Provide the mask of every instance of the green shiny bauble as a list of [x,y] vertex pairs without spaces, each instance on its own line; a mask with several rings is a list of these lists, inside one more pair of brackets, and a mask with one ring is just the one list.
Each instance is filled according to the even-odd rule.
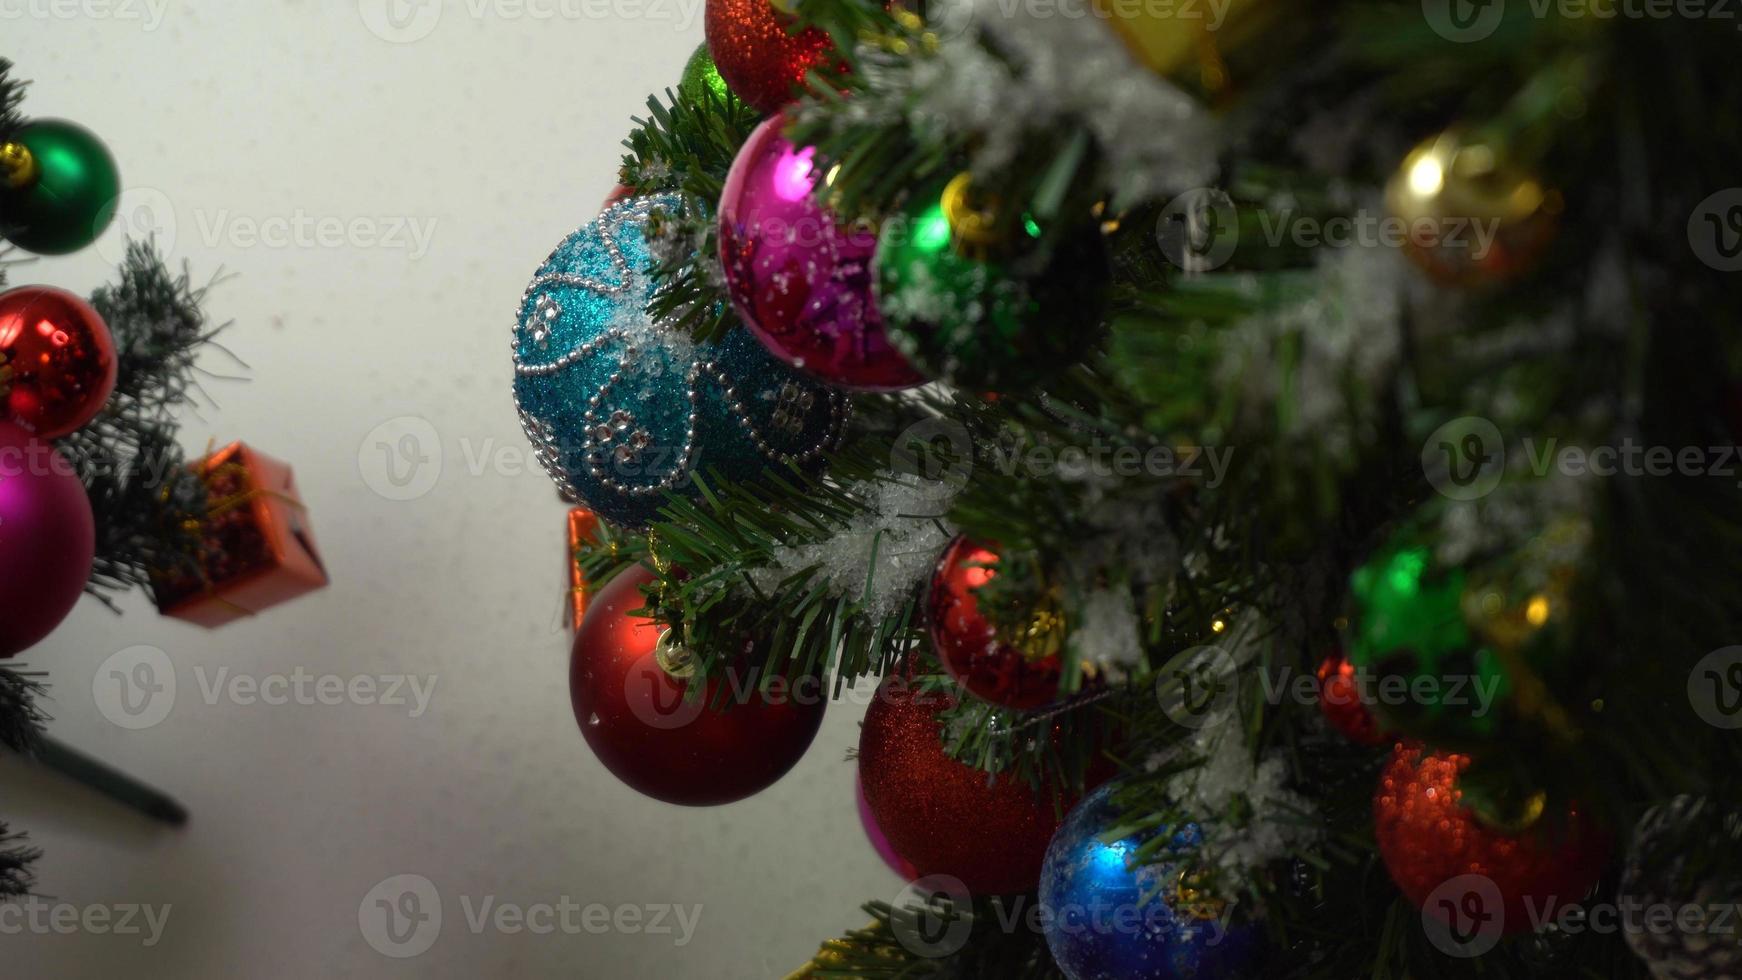
[[679,88],[680,93],[693,101],[701,101],[706,93],[712,93],[716,100],[725,100],[731,93],[719,72],[706,43],[698,46],[684,67]]
[[996,201],[975,193],[965,172],[939,188],[913,197],[903,219],[886,224],[874,259],[876,302],[890,342],[911,364],[932,378],[976,390],[1001,391],[1035,386],[1080,360],[1100,336],[1111,267],[1098,225],[1092,221],[1050,240],[1030,215],[1003,215]]
[[1438,569],[1427,545],[1395,541],[1354,572],[1350,582],[1356,605],[1347,657],[1364,676],[1362,683],[1374,698],[1371,706],[1386,729],[1410,735],[1459,739],[1487,736],[1496,730],[1503,701],[1512,690],[1496,652],[1479,644],[1466,623],[1462,609],[1466,580],[1464,569]]
[[66,254],[93,243],[114,217],[120,188],[119,174],[114,158],[94,133],[76,124],[61,120],[36,120],[18,129],[10,139],[8,160],[18,161],[8,173],[0,176],[0,235],[20,248],[40,254]]

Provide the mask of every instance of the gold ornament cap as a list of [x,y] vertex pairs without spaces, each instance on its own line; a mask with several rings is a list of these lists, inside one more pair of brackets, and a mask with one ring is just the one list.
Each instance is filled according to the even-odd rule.
[[16,142],[0,143],[0,183],[12,190],[22,189],[33,185],[40,175],[40,167],[34,156],[26,145]]
[[1387,210],[1402,223],[1409,257],[1436,279],[1450,285],[1474,285],[1502,281],[1530,269],[1551,240],[1562,204],[1559,193],[1509,159],[1504,147],[1451,129],[1424,140],[1409,152],[1385,188]]

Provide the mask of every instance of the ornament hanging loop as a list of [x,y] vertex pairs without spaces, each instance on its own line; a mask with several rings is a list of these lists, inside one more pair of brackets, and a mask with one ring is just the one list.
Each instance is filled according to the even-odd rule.
[[666,628],[661,633],[657,641],[654,653],[655,659],[661,669],[671,678],[680,680],[692,677],[696,669],[693,653],[680,637],[677,630]]

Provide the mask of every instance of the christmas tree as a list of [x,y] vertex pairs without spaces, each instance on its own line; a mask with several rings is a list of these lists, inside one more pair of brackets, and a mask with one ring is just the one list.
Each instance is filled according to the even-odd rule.
[[[89,246],[111,225],[119,205],[120,183],[116,162],[96,134],[65,120],[29,118],[22,113],[26,84],[13,76],[11,63],[0,57],[0,453],[0,659],[48,651],[44,640],[86,593],[118,612],[114,598],[135,588],[149,591],[164,614],[210,623],[208,602],[236,612],[231,577],[246,573],[258,583],[277,577],[245,549],[248,505],[268,492],[284,506],[296,504],[285,492],[253,485],[228,449],[193,462],[178,444],[178,413],[195,402],[205,380],[224,377],[195,363],[204,350],[224,351],[202,307],[207,287],[194,285],[186,269],[171,272],[153,241],[129,241],[117,264],[116,279],[85,299],[53,286],[7,287],[7,269],[28,269],[26,253],[63,254]],[[90,785],[159,820],[179,824],[187,815],[174,801],[44,735],[47,672],[17,663],[0,665],[0,744]],[[0,821],[0,899],[30,894],[36,850]]]
[[[652,797],[696,806],[741,798],[777,780],[809,744],[825,700],[850,686],[878,685],[856,755],[869,832],[913,884],[910,901],[869,904],[870,926],[825,944],[800,977],[1165,977],[1713,976],[1742,964],[1737,931],[1678,913],[1734,906],[1739,890],[1742,634],[1742,505],[1732,459],[1742,416],[1737,271],[1742,268],[1742,88],[1734,27],[1719,16],[1595,16],[1557,6],[1388,2],[1038,5],[958,0],[915,11],[864,0],[707,0],[708,43],[626,140],[622,194],[539,266],[516,312],[513,394],[536,451],[576,513],[577,628],[572,685],[583,734],[610,770]],[[624,682],[642,670],[679,699],[682,723],[650,715]]]

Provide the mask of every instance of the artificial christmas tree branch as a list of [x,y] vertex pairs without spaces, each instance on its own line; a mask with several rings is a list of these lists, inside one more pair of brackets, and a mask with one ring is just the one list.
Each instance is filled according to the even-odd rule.
[[[935,601],[939,581],[902,580],[898,605],[869,603],[882,552],[841,547],[881,509],[871,504],[902,432],[961,437],[933,461],[951,478],[928,519],[997,550],[971,590],[988,630],[962,642],[1013,673],[1057,652],[1058,699],[1027,711],[979,692],[913,726],[960,763],[1069,791],[1094,763],[1117,772],[1097,841],[1175,884],[1139,904],[1179,915],[1185,891],[1218,896],[1264,935],[1266,977],[1645,976],[1625,936],[1527,928],[1514,901],[1532,887],[1619,901],[1625,878],[1694,887],[1577,836],[1586,823],[1621,838],[1648,808],[1689,793],[1729,802],[1742,743],[1697,693],[1742,629],[1735,589],[1742,521],[1733,479],[1680,464],[1666,472],[1597,472],[1587,461],[1641,447],[1706,454],[1738,439],[1742,297],[1725,273],[1742,232],[1731,187],[1742,138],[1734,33],[1717,18],[1671,16],[1624,23],[1497,6],[1475,39],[1404,2],[1234,3],[1220,26],[1146,14],[1051,18],[989,2],[931,3],[922,17],[869,0],[817,0],[787,23],[834,39],[786,115],[788,137],[814,151],[811,199],[820,221],[865,219],[883,237],[863,268],[820,248],[743,285],[722,279],[715,216],[740,214],[721,180],[738,142],[718,105],[681,103],[632,139],[626,168],[689,196],[663,226],[655,312],[711,339],[793,325],[736,322],[760,290],[797,309],[818,297],[806,267],[865,277],[887,333],[936,385],[895,395],[860,393],[846,447],[805,473],[677,487],[651,538],[610,552],[668,562],[651,606],[714,670],[749,638],[769,672],[833,670],[837,679],[906,669],[925,690],[975,689],[943,650],[967,613]],[[1028,291],[1027,318],[983,316],[1030,275],[983,259],[1057,246],[1085,226],[1098,227],[1110,258],[1104,335],[1084,330],[1070,364],[1017,384],[965,382],[951,373],[1067,326]],[[810,974],[975,976],[1011,936],[975,926],[961,952],[932,961],[901,942],[886,919],[827,946]],[[1475,867],[1514,903],[1506,937],[1465,956],[1431,931],[1431,888]],[[1339,713],[1326,695],[1341,678],[1492,684],[1462,703],[1426,693]],[[1118,472],[1058,460],[1181,458],[1216,464]],[[725,52],[737,68],[787,70],[783,48]],[[1065,961],[1089,943],[1057,930],[1047,935],[1066,975],[1095,975]],[[917,230],[930,249],[914,277],[892,233]],[[929,363],[927,344],[946,334],[980,343]],[[1053,841],[1071,880],[1070,854],[1099,853],[1061,828]],[[1175,934],[1150,941],[1153,957],[1204,953]],[[1083,280],[1073,300],[1093,306],[1095,278],[1074,267],[1042,278]],[[871,811],[911,817],[911,801],[870,798]],[[1179,887],[1176,834],[1198,833]],[[1701,887],[1732,888],[1707,861]],[[1044,620],[1063,639],[1032,643]]]
[[176,439],[176,414],[199,392],[198,354],[212,345],[223,327],[211,325],[201,307],[208,287],[193,287],[187,270],[171,274],[151,242],[130,242],[116,283],[99,288],[91,298],[115,337],[119,366],[114,394],[95,420],[57,444],[84,477],[99,532],[91,592],[108,602],[107,593],[149,587],[153,575],[178,567],[195,567],[200,542],[196,529],[206,507],[206,487],[188,467]]

